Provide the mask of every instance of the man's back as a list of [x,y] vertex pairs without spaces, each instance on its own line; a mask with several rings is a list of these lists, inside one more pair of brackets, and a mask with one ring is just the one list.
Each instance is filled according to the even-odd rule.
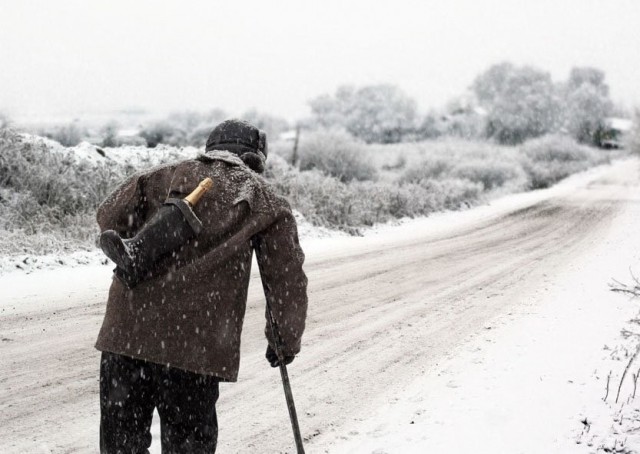
[[306,313],[306,278],[302,269],[304,256],[298,243],[295,221],[287,201],[274,195],[267,184],[235,155],[224,151],[212,151],[194,160],[155,169],[130,179],[102,204],[98,212],[98,221],[102,231],[112,229],[125,236],[132,236],[157,210],[167,197],[184,197],[205,177],[213,178],[214,186],[193,209],[203,225],[202,231],[178,251],[163,258],[156,266],[152,278],[130,290],[116,278],[112,283],[104,322],[96,345],[98,349],[234,381],[238,375],[240,337],[245,309],[253,246],[255,245],[266,293],[276,316],[286,355],[293,355],[299,351]]

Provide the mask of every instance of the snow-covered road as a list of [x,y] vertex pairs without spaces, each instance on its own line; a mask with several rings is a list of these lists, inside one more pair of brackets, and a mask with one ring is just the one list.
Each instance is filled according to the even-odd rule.
[[[553,377],[557,386],[534,389],[541,380],[523,380],[520,397],[498,392],[501,385],[515,378],[508,372],[532,363],[538,368],[557,363],[556,372],[571,361],[588,370],[591,347],[598,348],[618,330],[615,324],[631,314],[631,306],[599,305],[599,288],[607,296],[607,280],[639,258],[640,242],[631,235],[640,219],[640,168],[637,160],[627,160],[577,176],[550,190],[512,196],[463,213],[447,214],[388,228],[361,238],[337,238],[308,241],[305,246],[310,295],[309,316],[302,352],[289,369],[307,452],[470,452],[560,452],[547,448],[570,438],[570,425],[558,428],[555,420],[565,422],[564,413],[579,412],[572,400],[561,405],[562,415],[548,420],[554,427],[522,440],[517,419],[530,407],[554,414],[553,403],[542,405],[533,397],[551,389],[566,395],[563,378]],[[103,314],[110,273],[109,267],[85,267],[0,276],[0,453],[97,452],[99,353],[92,348]],[[253,279],[243,333],[242,360],[239,383],[221,385],[219,453],[294,452],[288,417],[277,369],[271,369],[264,358],[264,306],[258,279]],[[519,350],[509,347],[519,333],[514,327],[531,330],[521,340]],[[528,348],[527,339],[539,339],[539,345],[560,345],[552,350]],[[579,336],[587,336],[585,347],[577,351],[567,346]],[[497,417],[482,418],[497,406],[501,409]],[[566,355],[545,361],[544,355]],[[515,433],[517,437],[500,437],[500,433]],[[549,336],[565,335],[549,343]],[[439,416],[428,412],[438,408]]]

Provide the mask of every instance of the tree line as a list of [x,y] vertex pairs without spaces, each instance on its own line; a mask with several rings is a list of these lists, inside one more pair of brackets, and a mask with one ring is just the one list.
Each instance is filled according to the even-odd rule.
[[[606,120],[615,110],[603,70],[591,67],[574,67],[566,80],[554,83],[549,72],[530,66],[517,66],[508,61],[490,66],[474,79],[465,93],[447,103],[442,109],[432,110],[425,114],[419,113],[417,102],[399,87],[391,84],[360,86],[342,85],[332,94],[323,94],[310,100],[311,116],[292,124],[283,118],[254,110],[243,113],[240,117],[265,130],[270,137],[277,138],[280,133],[299,127],[311,130],[322,128],[343,129],[356,138],[368,143],[396,143],[429,139],[445,136],[456,136],[471,139],[488,139],[501,144],[516,144],[551,133],[564,133],[585,144],[600,145],[607,132]],[[229,117],[228,113],[221,109],[214,109],[208,112],[177,112],[162,120],[141,125],[136,135],[125,137],[120,136],[121,125],[114,121],[108,123],[95,132],[82,127],[81,121],[35,132],[41,135],[52,138],[67,146],[73,146],[90,136],[99,138],[98,144],[107,147],[126,145],[140,145],[152,147],[162,144],[177,146],[203,146],[213,125]],[[0,126],[9,124],[7,117],[1,117]]]
[[325,127],[342,126],[353,135],[369,143],[392,143],[430,138],[446,135],[491,139],[503,144],[519,144],[528,139],[556,132],[565,132],[582,143],[598,145],[607,126],[605,120],[614,110],[604,72],[596,68],[586,67],[573,68],[566,81],[555,83],[549,73],[531,66],[519,66],[506,62],[492,66],[477,76],[466,94],[450,102],[441,113],[433,111],[423,116],[418,114],[416,101],[395,85],[380,85],[357,88],[350,86],[339,87],[333,95],[321,95],[310,102],[314,122]]

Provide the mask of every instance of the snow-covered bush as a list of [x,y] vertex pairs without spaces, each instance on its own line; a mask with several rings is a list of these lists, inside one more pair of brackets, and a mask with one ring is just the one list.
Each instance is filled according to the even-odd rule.
[[418,155],[399,178],[400,183],[412,183],[421,184],[436,180],[461,180],[463,185],[469,182],[480,185],[481,191],[492,191],[506,189],[510,191],[522,189],[526,186],[526,176],[524,172],[516,149],[483,142],[460,140],[446,140],[434,142],[424,142],[418,145],[421,151]]
[[[26,140],[10,130],[2,130],[0,136],[0,229],[4,232],[0,237],[0,249],[3,253],[14,252],[23,252],[23,248],[27,248],[31,252],[52,252],[55,242],[48,241],[49,247],[45,249],[36,249],[34,237],[45,233],[49,237],[65,238],[81,247],[92,245],[91,235],[96,233],[94,217],[95,208],[121,176],[105,166],[95,166],[86,162],[78,164],[68,156],[51,152],[43,142]],[[21,246],[14,241],[18,234],[24,236],[26,245],[34,243],[33,247]]]
[[399,154],[394,162],[390,164],[383,164],[382,167],[383,170],[391,171],[395,171],[400,170],[405,168],[407,164],[407,159],[405,155],[403,154]]
[[440,179],[420,180],[419,183],[408,181],[402,183],[373,181],[353,181],[345,183],[334,177],[315,170],[301,171],[288,165],[282,157],[276,155],[268,161],[266,175],[278,193],[288,198],[294,208],[302,213],[306,219],[317,225],[351,231],[358,227],[400,218],[420,216],[444,209],[458,209],[463,206],[469,206],[479,199],[483,189],[482,184],[472,182],[468,180],[448,179]]
[[482,159],[475,159],[459,163],[450,174],[461,179],[466,179],[476,183],[481,183],[484,190],[493,190],[504,186],[511,182],[520,182],[524,181],[525,176],[520,166],[514,165],[514,162],[504,162],[496,159],[492,160]]
[[[96,148],[86,143],[74,148],[68,148],[31,136],[20,135],[9,129],[1,129],[0,134],[0,232],[0,253],[46,253],[55,251],[57,247],[75,242],[77,248],[93,248],[97,227],[95,220],[95,211],[100,202],[124,179],[137,171],[151,166],[184,158],[185,151],[160,147],[153,155],[146,148],[125,150],[107,149],[102,151],[108,158],[97,153]],[[20,235],[25,237],[24,242],[15,242]],[[50,239],[45,242],[38,240],[43,235]]]
[[165,120],[166,121],[160,121],[147,125],[141,130],[140,135],[142,137],[147,141],[147,147],[154,148],[160,144],[166,144],[174,146],[180,146],[186,144],[187,132],[182,128],[176,126]]
[[403,182],[420,184],[440,178],[450,173],[455,163],[443,157],[429,156],[418,164],[407,169],[401,177],[400,181]]
[[549,135],[537,139],[531,140],[521,146],[523,157],[523,167],[529,178],[529,187],[533,189],[545,188],[572,174],[601,163],[608,162],[610,158],[607,153],[600,150],[579,144],[569,136]]
[[338,130],[320,130],[303,135],[299,146],[300,170],[307,170],[316,169],[345,183],[354,180],[372,180],[376,178],[377,174],[376,168],[367,161],[365,144],[355,139],[346,131]]
[[[406,170],[399,180],[401,185],[411,185],[416,196],[425,197],[424,204],[422,210],[427,212],[415,214],[427,214],[431,211],[442,209],[456,209],[463,205],[469,206],[478,200],[484,188],[481,183],[475,182],[465,177],[455,177],[455,162],[447,161],[441,157],[437,158],[428,158],[417,165]],[[415,192],[415,187],[420,187],[422,191]]]
[[[430,211],[436,211],[444,209],[456,210],[473,205],[481,198],[483,190],[482,184],[465,179],[449,178],[444,178],[440,180],[428,180],[421,185],[429,195],[433,207]],[[428,213],[419,213],[421,214],[429,214]]]
[[30,194],[40,206],[57,208],[61,216],[95,208],[121,176],[119,172],[106,164],[74,160],[70,154],[52,153],[43,142],[26,140],[9,130],[0,132],[0,187],[10,188],[17,192]]
[[73,122],[68,124],[54,127],[53,129],[45,129],[40,131],[39,135],[56,141],[66,147],[78,145],[87,135],[87,130],[75,122]]

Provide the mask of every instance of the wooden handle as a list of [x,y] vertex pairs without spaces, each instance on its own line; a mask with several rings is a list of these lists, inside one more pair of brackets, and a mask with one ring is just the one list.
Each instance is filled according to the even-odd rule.
[[213,186],[213,182],[211,178],[207,177],[199,183],[198,187],[187,196],[184,200],[192,206],[196,205],[202,196],[207,191]]

